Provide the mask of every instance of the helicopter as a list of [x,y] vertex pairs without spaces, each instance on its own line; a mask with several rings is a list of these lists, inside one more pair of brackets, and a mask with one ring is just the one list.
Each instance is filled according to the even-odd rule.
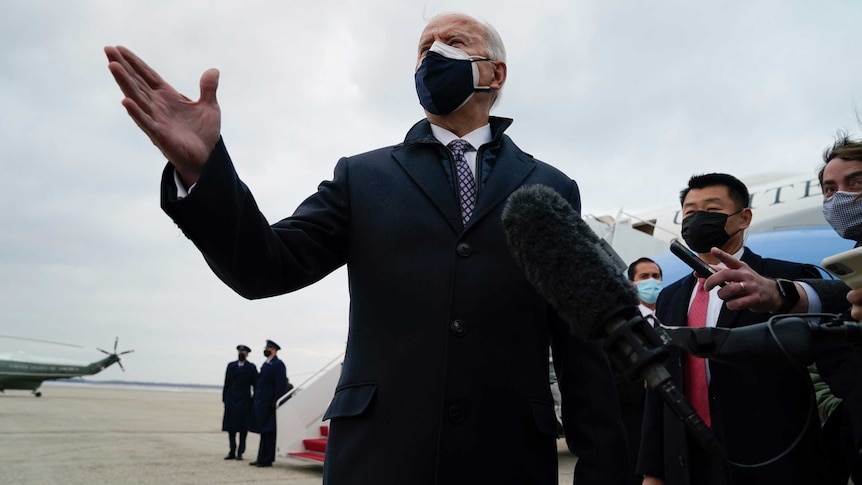
[[[39,389],[42,383],[47,380],[53,380],[97,374],[115,363],[125,372],[120,356],[133,352],[133,350],[117,352],[118,338],[115,338],[113,353],[97,347],[97,349],[108,356],[96,362],[85,365],[77,365],[66,363],[44,361],[42,362],[18,360],[14,360],[5,356],[0,356],[0,392],[7,390],[30,390],[35,397],[41,397],[42,393]],[[42,341],[43,342],[73,346],[73,345]],[[36,340],[34,339],[23,339],[19,337],[6,337],[27,340]]]

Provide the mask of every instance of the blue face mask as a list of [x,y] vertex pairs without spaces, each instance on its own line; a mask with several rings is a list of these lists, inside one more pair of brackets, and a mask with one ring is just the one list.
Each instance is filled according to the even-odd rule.
[[662,282],[651,278],[639,281],[635,284],[637,284],[638,295],[641,301],[651,304],[655,303],[663,286]]
[[460,49],[435,41],[421,62],[415,74],[416,89],[420,103],[425,110],[436,115],[447,115],[455,111],[462,106],[478,91],[490,91],[490,86],[478,86],[479,78],[478,68],[475,63],[479,61],[493,61],[490,59],[477,56],[472,56]]
[[828,199],[824,200],[823,205],[823,214],[825,219],[842,238],[853,240],[858,242],[862,240],[862,200],[857,200],[859,193],[837,191]]

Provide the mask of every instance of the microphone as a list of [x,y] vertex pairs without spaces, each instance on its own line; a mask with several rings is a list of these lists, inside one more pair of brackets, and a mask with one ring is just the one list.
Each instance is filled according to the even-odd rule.
[[[774,315],[767,322],[736,328],[695,328],[666,326],[662,325],[656,329],[663,342],[680,348],[696,356],[726,363],[764,364],[788,361],[803,365],[812,363],[821,345],[835,343],[848,343],[858,354],[862,340],[862,326],[857,322],[841,320],[841,315],[825,314]],[[814,323],[812,319],[817,319],[824,323]]]
[[667,370],[662,364],[668,352],[660,337],[641,315],[638,306],[639,300],[633,285],[622,274],[619,256],[597,236],[563,197],[547,186],[535,185],[520,188],[511,194],[502,212],[502,223],[511,253],[527,279],[568,325],[570,333],[584,340],[605,338],[605,347],[614,366],[630,379],[637,375],[654,389],[702,446],[717,457],[724,458],[724,450],[715,437],[673,382]]

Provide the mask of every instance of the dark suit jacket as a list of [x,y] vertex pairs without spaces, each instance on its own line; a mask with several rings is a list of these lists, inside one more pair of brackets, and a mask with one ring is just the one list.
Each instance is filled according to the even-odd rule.
[[481,186],[471,222],[463,228],[452,174],[454,161],[449,150],[434,138],[426,119],[414,125],[403,143],[338,161],[333,180],[324,182],[290,217],[270,227],[234,170],[222,142],[218,144],[191,195],[176,201],[172,170],[169,166],[163,177],[163,208],[195,243],[219,277],[246,298],[259,298],[292,291],[313,283],[347,263],[351,298],[348,342],[340,381],[325,418],[331,420],[324,474],[326,483],[429,484],[519,483],[554,484],[558,481],[555,413],[548,380],[548,347],[552,344],[562,394],[566,438],[579,459],[575,474],[580,485],[625,483],[625,442],[608,361],[599,345],[570,338],[563,323],[531,286],[509,252],[499,217],[509,194],[523,185],[544,184],[556,190],[579,210],[579,192],[576,183],[559,171],[523,152],[503,133],[512,120],[491,117],[492,141],[477,150]]
[[[834,468],[843,467],[846,473],[851,473],[855,483],[862,481],[862,461],[858,450],[862,449],[862,378],[862,357],[859,350],[855,350],[846,344],[823,345],[817,352],[816,363],[821,376],[828,385],[833,394],[844,400],[832,413],[824,426],[824,439],[831,456],[841,458]],[[823,313],[842,314],[848,321],[850,305],[846,298],[847,293],[850,289],[843,282],[835,280],[804,280],[811,285],[820,297]]]
[[275,407],[277,400],[288,392],[288,380],[284,363],[276,356],[269,361],[263,363],[255,386],[254,399],[254,424],[252,431],[260,433],[272,432],[276,430],[276,424]]
[[[808,427],[804,438],[789,455],[770,465],[753,469],[726,467],[733,485],[777,483],[807,485],[819,483],[823,465],[823,457],[819,440],[819,425],[817,413],[808,416],[809,403],[812,398],[809,388],[810,376],[782,362],[766,365],[723,364],[710,360],[710,406],[713,431],[724,445],[729,459],[738,463],[755,464],[772,458],[786,449],[804,428]],[[688,446],[697,446],[690,440],[682,424],[654,392],[648,391],[638,469],[640,473],[664,478],[666,485],[690,484],[690,475]],[[666,325],[686,325],[688,307],[696,279],[690,275],[666,287],[659,296],[656,315]],[[761,275],[791,279],[815,276],[813,268],[794,263],[762,258],[746,248],[742,260]],[[772,314],[730,310],[723,306],[717,323],[719,327],[735,328],[767,321]],[[680,349],[671,349],[671,354],[665,364],[678,387],[684,391],[684,358]]]
[[225,380],[223,388],[223,396],[224,410],[222,430],[232,432],[248,431],[252,414],[252,391],[258,376],[258,371],[253,363],[247,361],[240,367],[237,360],[228,364],[225,375]]

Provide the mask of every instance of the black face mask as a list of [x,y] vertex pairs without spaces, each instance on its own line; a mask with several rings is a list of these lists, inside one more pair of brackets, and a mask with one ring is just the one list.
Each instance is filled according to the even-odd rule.
[[420,102],[424,109],[433,114],[440,115],[447,115],[455,111],[465,104],[477,91],[490,91],[490,86],[478,86],[479,78],[479,72],[474,63],[481,61],[493,61],[487,58],[476,56],[472,56],[460,49],[435,41],[416,71],[415,76],[416,89]]
[[688,246],[697,253],[708,253],[712,247],[717,247],[721,248],[729,239],[739,231],[734,232],[734,234],[728,234],[725,229],[726,224],[728,217],[739,213],[741,210],[731,214],[726,214],[717,212],[701,211],[697,211],[682,220],[682,236]]
[[246,360],[246,355],[243,353],[239,353],[238,355],[238,359],[241,363],[242,362]]
[[266,348],[263,352],[263,354],[265,357],[269,357],[271,354],[272,353],[271,350],[267,349]]

